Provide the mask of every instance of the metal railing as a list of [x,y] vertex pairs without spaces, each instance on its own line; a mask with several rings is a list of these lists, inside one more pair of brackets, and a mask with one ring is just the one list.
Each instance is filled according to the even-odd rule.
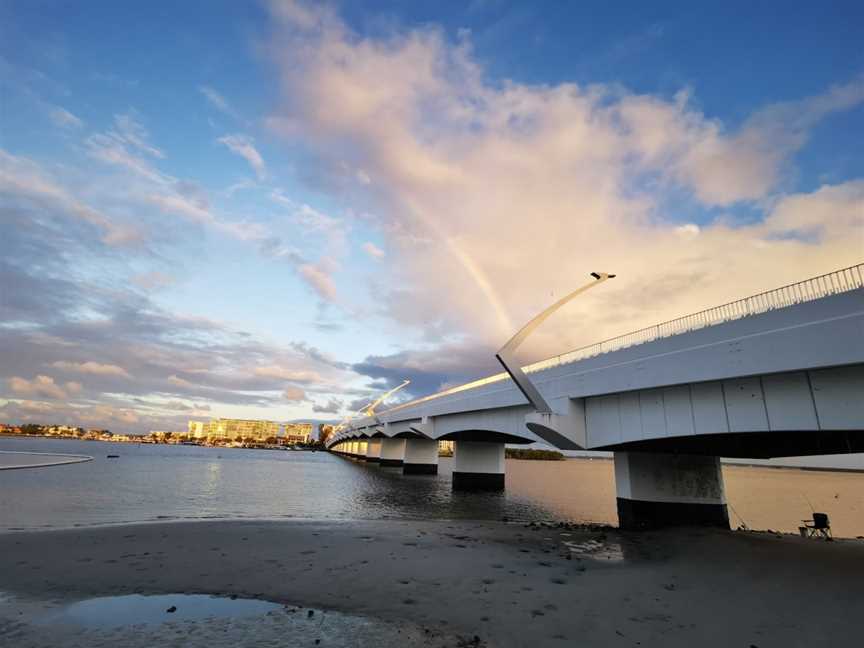
[[524,368],[527,373],[581,360],[598,355],[746,317],[864,287],[864,263],[815,277],[681,317],[579,348],[551,358],[533,363]]
[[[864,288],[864,263],[856,265],[714,307],[592,344],[531,364],[523,368],[527,374],[583,360],[588,358],[734,320],[790,306],[857,289]],[[502,372],[390,408],[388,412],[396,411],[442,397],[508,379],[509,374]]]

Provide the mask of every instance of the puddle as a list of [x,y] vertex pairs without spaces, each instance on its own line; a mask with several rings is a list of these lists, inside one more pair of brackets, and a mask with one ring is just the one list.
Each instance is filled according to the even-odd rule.
[[[259,616],[282,608],[281,604],[253,599],[235,599],[205,595],[174,594],[145,596],[136,594],[88,599],[71,604],[40,619],[38,624],[73,624],[93,628],[104,628],[143,624],[159,624],[174,621],[194,621],[212,618],[229,618]],[[174,612],[166,612],[173,607]]]
[[598,560],[605,560],[615,562],[620,562],[625,559],[624,552],[621,544],[614,542],[602,542],[595,540],[576,541],[564,540],[563,543],[573,553],[578,554],[582,557]]

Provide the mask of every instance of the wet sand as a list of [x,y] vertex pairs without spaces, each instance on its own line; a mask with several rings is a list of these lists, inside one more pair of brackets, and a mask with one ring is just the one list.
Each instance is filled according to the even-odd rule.
[[[170,523],[0,534],[0,588],[9,597],[0,603],[0,644],[22,646],[172,645],[493,646],[856,646],[864,629],[864,544],[860,541],[823,542],[788,536],[694,530],[625,534],[612,530],[537,528],[493,522],[417,522],[395,521],[341,522],[231,522]],[[200,593],[266,599],[286,606],[262,619],[226,620],[104,631],[38,626],[38,618],[66,603],[91,597],[130,594]]]

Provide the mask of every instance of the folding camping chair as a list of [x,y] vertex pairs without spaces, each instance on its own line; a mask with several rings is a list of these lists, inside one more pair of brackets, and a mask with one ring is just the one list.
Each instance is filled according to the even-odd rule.
[[828,540],[832,540],[828,515],[824,513],[819,513],[813,512],[813,520],[802,520],[805,526],[799,527],[799,531],[802,537],[808,538],[815,537],[822,537]]

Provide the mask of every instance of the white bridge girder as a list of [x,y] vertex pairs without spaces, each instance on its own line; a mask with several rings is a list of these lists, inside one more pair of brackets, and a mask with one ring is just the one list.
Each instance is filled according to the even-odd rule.
[[470,388],[402,405],[355,423],[353,429],[384,429],[388,437],[410,428],[434,440],[466,430],[494,431],[532,441],[542,439],[560,448],[606,449],[622,444],[714,435],[784,432],[864,431],[864,378],[864,290],[858,289],[782,308],[528,373],[555,413],[539,414],[526,407],[524,397],[509,378],[497,379]]

